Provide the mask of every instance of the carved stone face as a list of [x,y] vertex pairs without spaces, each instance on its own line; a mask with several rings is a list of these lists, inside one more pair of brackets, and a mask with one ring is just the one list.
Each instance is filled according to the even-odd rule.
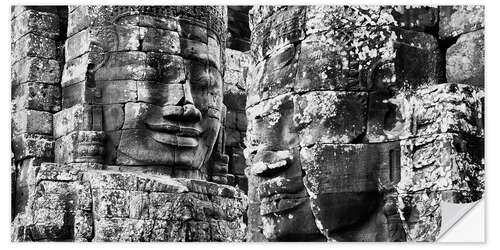
[[177,168],[200,169],[209,157],[216,140],[217,134],[220,128],[222,80],[218,71],[194,62],[191,62],[185,66],[190,73],[190,79],[178,84],[146,83],[138,89],[139,95],[149,96],[151,103],[126,103],[125,108],[125,121],[120,143],[118,148],[117,163],[125,165],[158,165],[173,166]]
[[[94,70],[93,79],[99,92],[96,96],[96,103],[102,104],[104,113],[103,124],[107,136],[106,149],[106,164],[148,168],[166,171],[189,170],[206,172],[203,168],[210,157],[221,126],[223,86],[221,68],[222,49],[219,38],[203,24],[180,18],[160,18],[144,16],[125,16],[114,26],[101,26],[92,31],[90,35],[106,53],[98,59],[102,61]],[[146,26],[140,26],[144,20],[149,20]]]
[[[368,27],[345,29],[337,33],[339,23],[350,22],[351,14],[342,7],[310,7],[293,7],[284,9],[263,21],[269,25],[254,25],[253,34],[265,34],[276,31],[276,40],[254,40],[254,58],[257,62],[249,72],[249,95],[247,102],[248,129],[247,134],[247,154],[250,166],[249,176],[254,179],[249,185],[249,192],[255,186],[255,199],[250,202],[260,203],[260,213],[264,237],[273,240],[323,240],[332,238],[337,240],[374,239],[373,228],[382,224],[377,221],[377,211],[381,198],[376,185],[387,181],[389,160],[384,148],[362,144],[367,131],[366,125],[369,89],[381,79],[392,79],[392,69],[378,70],[384,62],[392,60],[392,34],[388,28]],[[361,46],[371,49],[370,55],[363,55]],[[281,30],[293,30],[297,32],[280,34]],[[287,21],[281,22],[282,16],[287,16]],[[311,34],[303,37],[303,32]]]

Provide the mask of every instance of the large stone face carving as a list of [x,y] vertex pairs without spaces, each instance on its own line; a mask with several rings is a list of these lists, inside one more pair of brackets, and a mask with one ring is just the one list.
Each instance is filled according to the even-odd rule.
[[[165,172],[191,170],[196,176],[206,178],[208,162],[221,127],[223,84],[222,86],[223,26],[223,17],[219,9],[212,7],[202,7],[191,9],[183,7],[112,7],[100,6],[76,11],[70,19],[69,33],[76,32],[66,43],[66,57],[80,68],[86,63],[87,67],[86,75],[80,74],[87,88],[93,89],[93,103],[101,105],[105,114],[103,118],[103,131],[113,139],[107,141],[106,152],[106,164],[134,166],[157,166]],[[62,80],[64,86],[68,89],[78,78],[72,65],[68,64]],[[70,24],[78,25],[82,18],[77,11],[85,11],[93,14],[90,27],[80,30]],[[86,57],[83,62],[78,62],[82,57]]]
[[439,211],[440,202],[470,202],[479,199],[482,188],[482,149],[465,146],[482,142],[482,89],[460,84],[440,84],[444,78],[444,57],[434,32],[438,27],[438,9],[430,7],[374,6],[255,6],[250,12],[250,25],[252,30],[251,51],[253,59],[248,78],[246,155],[248,166],[246,173],[249,179],[249,241],[259,241],[263,238],[273,241],[316,240],[343,241],[434,241],[440,231],[441,215],[430,211]]
[[[19,113],[14,129],[17,134],[29,129],[41,135],[49,134],[55,138],[53,156],[55,163],[36,163],[26,167],[24,176],[29,192],[24,210],[15,217],[13,240],[138,241],[240,241],[244,239],[245,227],[243,216],[246,206],[246,196],[241,190],[225,184],[233,184],[234,178],[228,171],[228,157],[224,152],[224,136],[223,126],[226,110],[222,102],[224,87],[223,82],[226,18],[225,6],[75,6],[69,8],[64,70],[60,79],[62,110],[55,114],[36,112]],[[52,56],[38,46],[31,49],[41,55]],[[24,55],[15,50],[13,54],[16,60]],[[33,130],[33,122],[46,124]],[[59,71],[49,75],[57,81]],[[30,43],[29,37],[18,44]],[[19,148],[28,144],[19,140]]]

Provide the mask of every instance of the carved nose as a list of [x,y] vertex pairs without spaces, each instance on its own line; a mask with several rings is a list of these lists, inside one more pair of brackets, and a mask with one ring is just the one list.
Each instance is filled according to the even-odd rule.
[[183,94],[184,96],[180,98],[178,103],[175,105],[167,105],[162,108],[162,114],[165,119],[181,121],[193,122],[197,122],[201,121],[201,116],[202,118],[201,111],[194,106],[193,96],[192,98],[190,83],[187,81],[183,86]]

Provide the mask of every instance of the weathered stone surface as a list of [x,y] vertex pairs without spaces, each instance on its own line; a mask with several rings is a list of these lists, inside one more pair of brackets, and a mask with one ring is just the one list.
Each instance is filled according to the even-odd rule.
[[[141,28],[142,51],[149,51],[165,53],[176,54],[180,53],[180,45],[179,34],[176,32],[163,29],[149,28]],[[198,27],[198,29],[205,30],[204,28]],[[180,25],[184,28],[185,26]]]
[[283,11],[272,16],[260,24],[252,27],[251,42],[251,50],[255,59],[259,62],[262,58],[267,56],[274,51],[288,44],[292,44],[305,38],[305,32],[304,21],[306,12],[304,7],[300,6],[291,6]]
[[90,54],[86,53],[79,57],[72,59],[67,59],[62,73],[61,82],[61,86],[64,88],[89,79],[88,71],[91,66],[92,62],[92,58]]
[[102,108],[95,106],[91,106],[82,104],[78,104],[70,108],[65,109],[59,112],[54,115],[54,137],[57,138],[63,136],[75,131],[84,131],[101,130],[102,126]]
[[438,7],[424,6],[391,6],[387,8],[392,8],[391,14],[394,18],[397,23],[397,26],[406,29],[419,31],[432,32],[438,29],[439,16],[439,11]]
[[33,33],[42,36],[52,38],[56,38],[59,34],[59,25],[58,18],[55,14],[36,11],[37,10],[26,10],[21,13],[12,20],[11,24],[12,30],[11,37],[11,41],[17,41],[21,37],[28,33]]
[[375,80],[375,89],[387,88],[392,89],[414,89],[421,86],[441,83],[444,78],[443,56],[438,45],[437,39],[433,36],[423,32],[409,31],[402,29],[394,29],[398,38],[395,42],[394,46],[396,55],[392,62],[395,72],[395,78],[388,81]]
[[400,208],[403,212],[407,227],[407,240],[412,241],[435,241],[441,230],[441,213],[440,204],[441,200],[439,193],[433,192],[420,192],[408,195],[402,195],[402,199],[403,201]]
[[50,112],[31,110],[20,110],[15,113],[12,117],[12,132],[14,136],[22,133],[37,134],[48,135],[52,135],[52,124],[53,116]]
[[439,34],[440,38],[445,38],[456,37],[456,36],[483,28],[484,28],[484,11],[485,7],[481,5],[458,5],[454,6],[439,6]]
[[93,162],[100,163],[103,161],[104,149],[103,140],[104,142],[104,133],[99,131],[75,131],[63,136],[56,140],[55,145],[55,161],[59,163],[72,163]]
[[248,126],[247,131],[247,136],[245,140],[246,147],[262,147],[263,149],[276,150],[286,149],[298,145],[299,139],[293,119],[294,113],[294,104],[292,95],[287,94],[262,102],[255,106],[247,109]]
[[[87,173],[85,179],[89,181],[92,188],[95,235],[94,241],[243,241],[245,226],[241,220],[246,207],[245,196],[234,188],[207,182],[182,179],[172,179],[167,176],[126,173],[107,170],[103,171],[92,171]],[[231,196],[227,191],[234,192]],[[145,231],[144,225],[149,225]],[[175,226],[171,228],[166,225]]]
[[396,54],[394,46],[397,36],[395,32],[391,30],[389,26],[381,27],[362,27],[346,29],[340,33],[327,26],[327,33],[315,34],[302,42],[301,50],[299,60],[299,68],[297,74],[297,86],[294,87],[300,91],[323,90],[365,90],[378,82],[390,82],[395,80],[393,78],[394,72],[389,63],[395,58]]
[[[308,146],[317,143],[349,143],[359,141],[359,138],[364,136],[366,129],[366,114],[367,98],[366,94],[350,92],[314,91],[294,98],[294,106],[295,108],[293,118],[295,125],[299,131],[300,146]],[[344,122],[349,120],[349,123]]]
[[124,105],[118,104],[112,104],[110,105],[103,105],[102,115],[103,117],[103,121],[102,119],[103,125],[103,130],[106,131],[112,131],[119,130],[122,128],[124,121]]
[[[398,169],[399,165],[390,166],[394,163],[391,152],[400,150],[398,144],[388,146],[372,144],[320,144],[309,148],[302,148],[301,153],[301,163],[305,172],[304,183],[311,199],[312,211],[316,219],[318,227],[325,236],[341,241],[343,232],[339,229],[349,226],[358,227],[364,223],[375,213],[380,201],[378,190],[379,186],[399,179],[393,171]],[[364,230],[359,228],[354,230]]]
[[396,94],[381,91],[370,93],[369,104],[367,138],[368,142],[380,142],[441,133],[453,132],[480,137],[484,133],[483,94],[482,90],[468,85],[447,83],[428,86],[423,86],[419,88],[414,92],[401,92]]
[[402,178],[398,186],[398,190],[402,193],[413,193],[421,190],[425,190],[429,192],[435,192],[453,190],[464,193],[463,200],[454,202],[471,202],[480,199],[484,190],[484,165],[482,162],[484,155],[484,145],[482,145],[482,139],[466,139],[456,134],[446,133],[419,137],[415,139],[401,141],[401,174]]
[[12,104],[13,105],[12,110],[16,110],[29,109],[34,110],[45,111],[53,113],[59,111],[61,108],[61,92],[59,87],[54,85],[38,83],[29,82],[27,83],[18,85],[14,89],[12,96],[13,99]]
[[14,63],[21,59],[25,57],[38,57],[50,59],[54,59],[56,56],[56,44],[54,40],[31,33],[29,33],[13,43],[11,54],[11,63]]
[[246,96],[247,96],[244,90],[245,89],[241,89],[236,86],[232,85],[224,80],[225,88],[223,102],[229,110],[245,111],[245,104]]
[[442,84],[421,88],[414,94],[412,119],[414,123],[412,126],[413,134],[420,136],[451,132],[469,136],[480,137],[484,137],[484,92],[479,88],[462,84],[452,84]]
[[12,149],[16,160],[20,160],[29,157],[38,157],[49,160],[54,158],[54,143],[52,140],[51,136],[33,134],[29,134],[23,133],[12,138]]
[[35,57],[27,57],[17,62],[12,66],[11,71],[11,77],[12,85],[16,85],[21,84],[27,82],[37,82],[51,84],[55,84],[59,83],[61,74],[58,61],[50,59],[39,58]]
[[136,81],[128,80],[120,80],[116,81],[99,81],[95,82],[97,94],[95,100],[94,104],[112,104],[121,103],[132,102],[137,100],[137,87],[138,83]]
[[484,29],[461,35],[458,39],[456,43],[449,48],[446,53],[446,75],[448,82],[467,84],[482,87],[484,86],[484,60],[485,56],[484,39]]
[[369,94],[368,98],[367,129],[366,140],[369,142],[376,142],[391,141],[411,136],[412,119],[412,109],[413,103],[410,102],[410,99],[406,93],[395,94],[389,91],[376,91]]
[[78,104],[91,104],[94,102],[96,95],[96,88],[90,83],[86,81],[82,81],[75,84],[68,86],[62,88],[62,109],[66,109]]

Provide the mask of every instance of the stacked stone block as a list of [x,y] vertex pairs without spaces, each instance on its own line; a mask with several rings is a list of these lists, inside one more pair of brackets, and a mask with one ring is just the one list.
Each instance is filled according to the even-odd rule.
[[227,15],[228,21],[228,36],[226,42],[226,47],[234,50],[243,51],[248,51],[250,48],[250,37],[249,20],[248,13],[252,6],[236,6],[228,6],[228,11]]
[[475,6],[439,6],[439,13],[440,20],[439,25],[439,38],[446,41],[457,41],[446,50],[446,75],[448,82],[461,83],[480,87],[484,87],[484,55],[485,51],[484,46],[484,6],[479,5]]
[[236,183],[238,187],[246,192],[248,184],[244,172],[246,165],[243,150],[245,147],[244,142],[247,126],[247,120],[245,112],[246,94],[246,90],[245,81],[250,61],[250,57],[248,53],[226,48],[225,56],[224,93],[224,97],[223,101],[227,109],[225,125],[224,129],[226,137],[225,144],[226,148],[225,151],[229,157],[229,172],[235,175]]
[[13,190],[13,215],[23,211],[29,195],[29,185],[27,179],[27,173],[44,161],[54,161],[54,141],[52,124],[53,114],[61,109],[60,90],[59,86],[61,73],[60,62],[61,64],[60,41],[64,36],[60,31],[60,8],[53,6],[38,7],[34,6],[13,6],[11,13],[11,75],[12,97],[12,147],[14,162],[13,182],[15,186]]
[[[246,141],[247,173],[249,180],[249,226],[248,241],[261,241],[264,237],[270,240],[408,241],[434,241],[439,234],[440,222],[440,201],[459,203],[475,201],[481,198],[484,187],[483,142],[483,90],[472,81],[449,83],[450,60],[454,47],[442,48],[450,42],[439,39],[448,31],[443,31],[443,15],[448,15],[439,8],[419,6],[257,6],[250,11],[250,26],[252,31],[251,50],[253,60],[247,80],[247,111],[248,125]],[[480,52],[466,52],[470,59],[481,60]],[[460,13],[451,16],[462,18],[465,7],[451,7]],[[482,27],[482,25],[463,25],[459,27]],[[471,18],[471,22],[477,22],[477,18]]]

